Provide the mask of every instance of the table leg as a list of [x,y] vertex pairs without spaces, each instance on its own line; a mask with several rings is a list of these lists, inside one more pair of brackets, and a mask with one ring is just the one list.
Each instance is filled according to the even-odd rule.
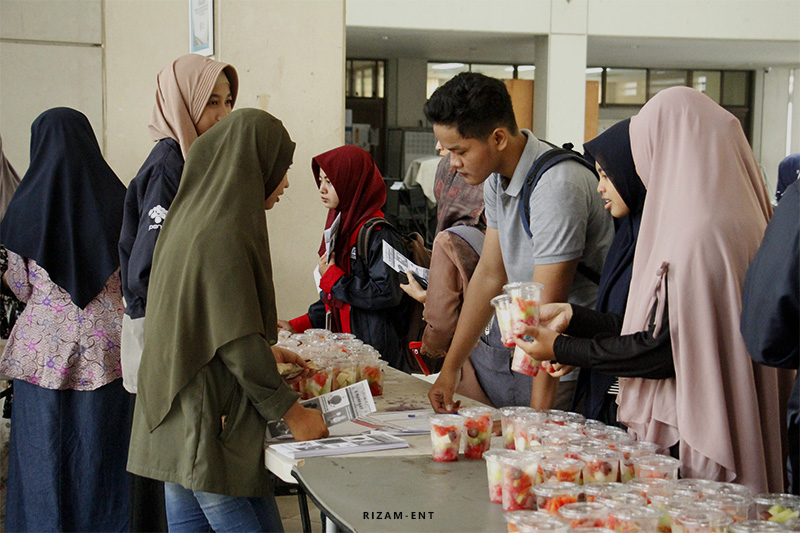
[[297,494],[303,532],[304,533],[312,533],[311,526],[310,517],[306,494],[302,487],[298,486],[297,489]]

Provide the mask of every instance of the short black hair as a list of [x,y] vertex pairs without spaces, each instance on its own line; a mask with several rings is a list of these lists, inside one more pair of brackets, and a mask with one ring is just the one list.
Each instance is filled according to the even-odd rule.
[[465,72],[459,74],[434,91],[431,97],[424,106],[424,112],[428,120],[435,124],[455,127],[460,135],[465,138],[485,139],[497,127],[507,127],[512,134],[516,134],[518,130],[511,99],[506,86],[501,80],[472,72]]

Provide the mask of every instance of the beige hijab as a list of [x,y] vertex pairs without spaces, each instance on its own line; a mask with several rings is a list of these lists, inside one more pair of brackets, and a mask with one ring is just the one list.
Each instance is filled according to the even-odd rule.
[[10,202],[12,197],[20,182],[20,178],[5,156],[2,147],[2,138],[0,138],[0,222],[5,215],[6,210]]
[[220,74],[224,72],[229,83],[234,105],[238,92],[238,75],[235,69],[230,65],[212,60],[195,54],[189,54],[180,57],[164,68],[157,76],[156,101],[148,128],[155,141],[169,137],[177,141],[185,159],[191,145],[198,136],[195,126],[199,120]]
[[782,462],[777,371],[751,362],[739,331],[742,287],[747,267],[757,251],[772,210],[755,158],[737,119],[700,92],[687,87],[665,89],[648,102],[630,122],[631,147],[636,168],[647,190],[622,333],[644,331],[653,306],[658,302],[657,325],[663,315],[663,302],[668,299],[669,321],[676,378],[667,380],[620,379],[619,417],[640,439],[655,442],[665,447],[680,443],[681,476],[738,482],[755,492],[782,491]]

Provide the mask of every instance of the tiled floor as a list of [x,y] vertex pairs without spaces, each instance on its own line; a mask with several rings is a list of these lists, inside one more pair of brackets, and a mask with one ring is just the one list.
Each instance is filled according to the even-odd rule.
[[[285,532],[288,533],[302,533],[302,525],[298,500],[297,495],[286,495],[276,497]],[[308,503],[311,522],[311,528],[313,533],[323,533],[322,525],[319,510],[309,498]]]

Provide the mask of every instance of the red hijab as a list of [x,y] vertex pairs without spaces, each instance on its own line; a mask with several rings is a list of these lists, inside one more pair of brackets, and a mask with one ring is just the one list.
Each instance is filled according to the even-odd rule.
[[[329,228],[340,212],[341,216],[334,252],[335,264],[345,272],[349,272],[349,253],[359,227],[368,220],[376,216],[382,216],[381,208],[386,201],[386,188],[381,175],[369,153],[356,146],[346,145],[321,154],[312,159],[312,169],[319,188],[320,182],[320,169],[324,171],[335,190],[339,200],[338,208],[330,210],[326,222],[325,229]],[[320,257],[325,251],[324,239],[319,251]]]

